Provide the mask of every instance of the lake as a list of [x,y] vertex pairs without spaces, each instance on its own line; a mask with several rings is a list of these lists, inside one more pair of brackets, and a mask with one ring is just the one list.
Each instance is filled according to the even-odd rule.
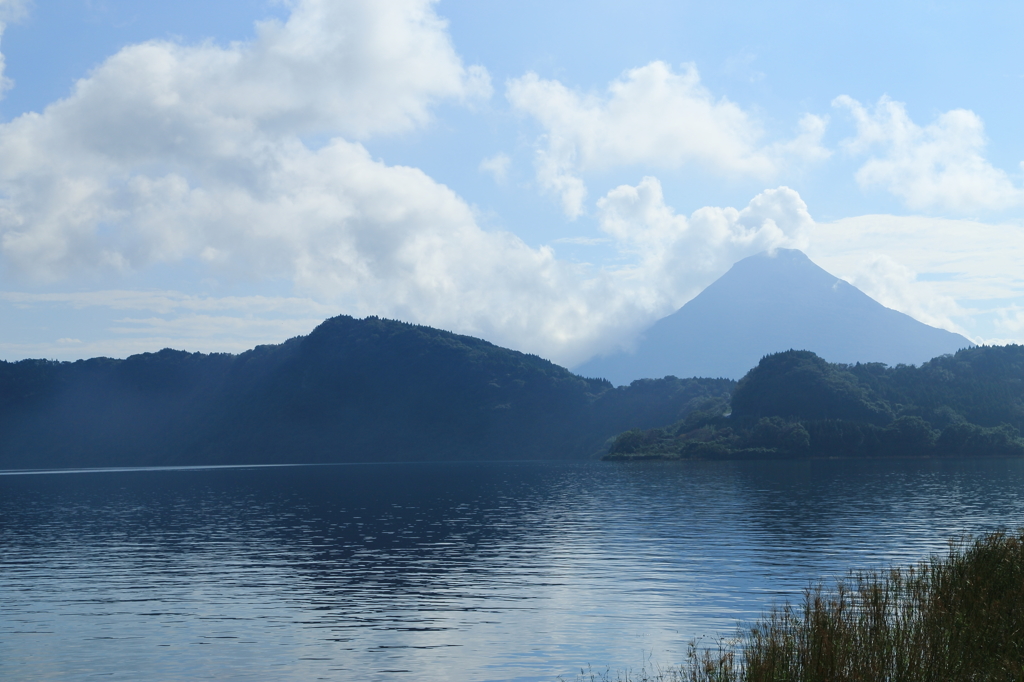
[[704,462],[627,464],[511,462],[121,470],[0,475],[0,679],[193,680],[551,680],[571,677],[583,667],[622,669],[679,662],[690,638],[734,634],[738,622],[752,620],[777,599],[798,596],[809,583],[854,569],[910,562],[945,549],[948,536],[1024,525],[1024,462],[1017,460],[952,461],[874,460],[866,461]]

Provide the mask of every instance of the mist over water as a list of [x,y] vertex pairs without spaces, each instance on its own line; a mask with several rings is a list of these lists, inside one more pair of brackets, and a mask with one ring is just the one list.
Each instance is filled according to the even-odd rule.
[[779,598],[796,596],[809,582],[857,568],[909,562],[945,549],[949,536],[1024,525],[1024,462],[1017,460],[954,461],[841,461],[612,464],[604,463],[441,463],[119,471],[89,473],[0,475],[0,678],[12,679],[184,680],[188,679],[551,680],[585,666],[639,669],[646,659],[666,665],[679,661],[690,638],[732,633]]

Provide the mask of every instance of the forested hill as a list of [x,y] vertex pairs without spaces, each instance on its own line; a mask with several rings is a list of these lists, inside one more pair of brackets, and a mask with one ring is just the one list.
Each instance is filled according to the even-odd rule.
[[475,338],[389,320],[341,316],[326,321],[308,335],[238,354],[205,354],[168,350],[116,360],[99,358],[68,363],[39,360],[0,363],[0,468],[27,468],[201,464],[561,458],[589,457],[602,448],[609,437],[631,428],[645,429],[680,419],[695,404],[728,396],[736,382],[725,380],[667,378],[639,381],[617,390],[604,380],[585,379],[538,357],[504,349]]
[[1024,426],[1024,346],[974,347],[933,359],[919,366],[868,364],[845,365],[828,363],[810,351],[788,351],[767,356],[738,383],[730,403],[712,401],[671,426],[643,431],[635,430],[622,434],[612,447],[609,458],[750,458],[792,456],[1024,456],[1020,433]]

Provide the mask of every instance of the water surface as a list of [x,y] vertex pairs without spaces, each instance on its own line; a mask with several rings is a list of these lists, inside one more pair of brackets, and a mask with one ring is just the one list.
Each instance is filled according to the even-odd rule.
[[950,535],[1024,525],[1024,463],[1019,460],[953,461],[848,461],[612,464],[588,463],[385,464],[254,468],[148,470],[0,475],[0,679],[194,680],[552,680],[586,666],[638,669],[647,659],[665,664],[679,661],[690,638],[731,632],[779,598],[796,595],[811,582],[857,568],[909,562],[944,549]]

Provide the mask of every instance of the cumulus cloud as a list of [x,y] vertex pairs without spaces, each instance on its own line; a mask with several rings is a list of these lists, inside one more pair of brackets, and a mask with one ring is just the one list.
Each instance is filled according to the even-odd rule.
[[743,209],[704,207],[685,217],[666,204],[659,180],[647,176],[637,185],[618,186],[597,202],[600,229],[625,260],[620,266],[600,269],[559,261],[550,248],[530,249],[513,237],[484,233],[488,239],[506,239],[500,246],[474,241],[464,263],[457,265],[458,273],[471,273],[459,285],[461,292],[448,299],[451,305],[463,308],[461,330],[472,320],[471,332],[537,352],[571,367],[597,353],[628,345],[643,328],[687,302],[741,258],[778,247],[802,247],[813,221],[796,191],[783,187],[762,192]]
[[922,127],[911,121],[904,104],[884,97],[871,109],[847,96],[840,96],[832,104],[851,113],[857,126],[857,135],[843,142],[844,148],[853,156],[872,155],[857,172],[856,179],[862,187],[881,187],[900,198],[912,209],[946,209],[962,213],[983,210],[1001,210],[1024,204],[1024,191],[1013,183],[1006,172],[991,165],[983,156],[986,139],[983,122],[974,112],[961,109],[945,112],[929,125]]
[[[430,0],[398,0],[391,2],[300,0],[285,23],[275,19],[256,23],[256,39],[224,48],[211,43],[189,47],[166,41],[153,41],[124,48],[77,85],[71,98],[46,110],[51,119],[75,113],[85,120],[81,133],[92,141],[121,135],[120,151],[138,156],[157,151],[186,153],[227,132],[228,140],[254,130],[284,134],[341,134],[353,138],[405,131],[427,122],[431,104],[446,97],[464,100],[491,95],[489,76],[481,66],[465,67],[452,46],[444,21],[435,15]],[[101,109],[105,113],[124,112],[111,122],[94,120]],[[210,132],[200,126],[214,124]]]
[[800,137],[792,143],[766,147],[759,144],[764,132],[756,119],[738,105],[724,98],[716,98],[702,85],[695,65],[684,65],[679,74],[663,62],[657,61],[629,71],[611,83],[604,95],[584,94],[570,89],[558,81],[542,79],[533,72],[508,82],[506,96],[514,108],[537,119],[544,132],[537,151],[537,177],[542,187],[560,197],[566,215],[573,218],[581,215],[587,192],[582,176],[583,172],[639,163],[671,169],[691,163],[726,176],[742,176],[766,179],[774,176],[787,156],[822,158],[829,153],[819,145],[826,120],[808,115],[801,123]]
[[[126,47],[78,83],[70,97],[0,126],[0,251],[8,268],[40,279],[55,278],[93,268],[134,269],[153,262],[195,257],[214,263],[233,263],[245,251],[251,265],[271,275],[298,257],[295,248],[256,252],[247,242],[291,244],[351,224],[368,224],[359,196],[370,202],[388,195],[395,215],[406,202],[393,190],[407,170],[382,171],[359,144],[338,137],[317,151],[301,143],[303,134],[326,133],[356,137],[399,132],[427,121],[431,104],[440,98],[463,99],[487,93],[486,72],[462,66],[430,1],[410,0],[389,3],[301,1],[286,22],[260,22],[255,40],[224,47],[209,44],[186,46],[158,41]],[[363,175],[393,179],[388,190],[369,187]]]
[[688,217],[679,214],[665,204],[661,184],[656,178],[646,177],[636,186],[623,185],[612,190],[598,202],[601,229],[613,238],[621,251],[634,254],[635,263],[617,271],[615,275],[640,314],[639,322],[644,323],[673,311],[698,293],[740,259],[756,253],[781,247],[802,248],[813,222],[805,204],[796,192],[786,187],[766,191],[753,198],[745,209],[707,207],[701,208]]

